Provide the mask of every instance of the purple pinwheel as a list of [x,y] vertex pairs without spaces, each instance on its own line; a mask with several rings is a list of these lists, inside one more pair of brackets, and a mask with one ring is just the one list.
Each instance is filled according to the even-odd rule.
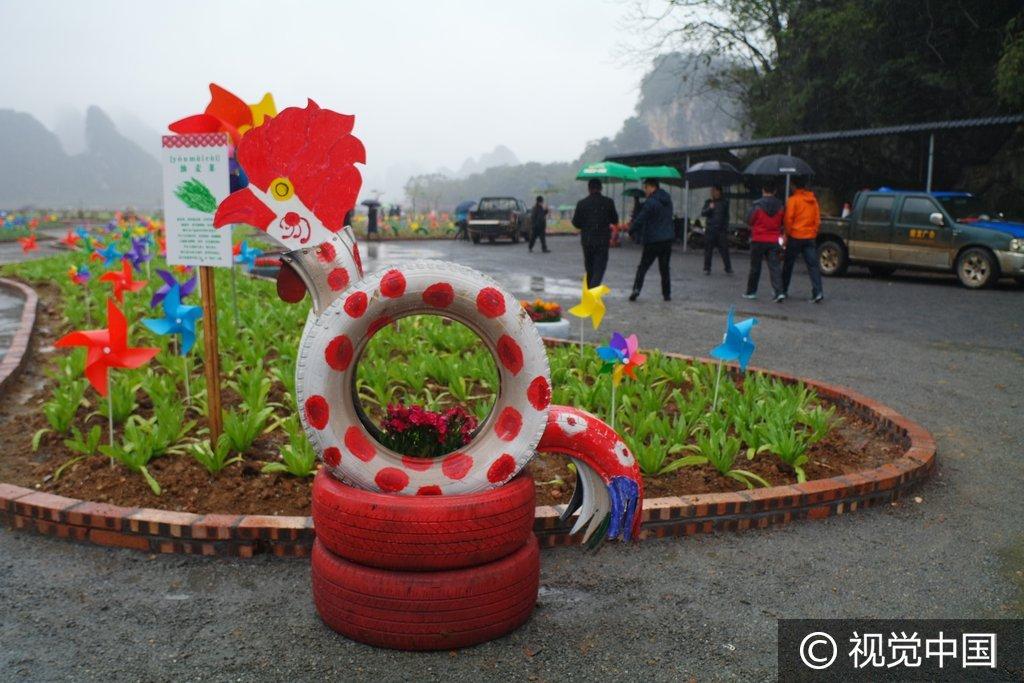
[[123,257],[130,262],[135,269],[141,271],[141,265],[152,258],[148,250],[148,240],[144,238],[132,238],[132,247]]
[[183,283],[179,283],[173,274],[166,270],[158,269],[157,273],[165,283],[153,294],[149,307],[154,308],[162,302],[173,287],[178,286],[181,300],[192,293],[197,285],[197,278],[195,274]]

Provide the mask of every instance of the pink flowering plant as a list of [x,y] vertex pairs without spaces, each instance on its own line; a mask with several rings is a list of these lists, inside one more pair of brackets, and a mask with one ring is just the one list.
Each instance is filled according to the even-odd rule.
[[391,450],[406,456],[426,458],[440,457],[464,447],[470,441],[477,426],[477,419],[460,406],[451,407],[441,412],[430,411],[417,404],[409,407],[389,403],[383,424],[382,444]]

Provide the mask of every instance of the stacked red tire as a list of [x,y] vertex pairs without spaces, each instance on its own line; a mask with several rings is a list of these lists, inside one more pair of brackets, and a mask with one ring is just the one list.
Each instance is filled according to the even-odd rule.
[[451,649],[470,646],[502,636],[527,621],[535,605],[539,580],[539,550],[532,532],[534,512],[534,483],[525,474],[496,489],[472,494],[436,496],[398,496],[367,491],[344,485],[322,470],[314,481],[312,510],[317,539],[312,556],[313,599],[321,617],[329,627],[354,640],[381,647],[409,650]]

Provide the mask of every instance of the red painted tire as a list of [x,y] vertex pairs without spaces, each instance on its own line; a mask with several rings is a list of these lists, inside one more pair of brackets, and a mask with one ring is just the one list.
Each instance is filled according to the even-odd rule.
[[[326,310],[306,323],[297,357],[296,390],[302,423],[317,454],[335,477],[361,489],[406,495],[464,494],[496,488],[510,480],[529,462],[545,428],[551,396],[548,356],[534,323],[513,296],[483,274],[454,263],[423,261],[379,271],[351,284]],[[359,418],[353,393],[358,363],[365,346],[378,330],[405,316],[418,314],[444,316],[462,323],[477,333],[495,360],[499,381],[494,407],[469,444],[454,453],[432,461],[405,457],[381,445]]]
[[444,496],[397,496],[366,491],[343,484],[321,468],[314,481],[312,495],[312,515],[317,536],[328,550],[345,559],[367,566],[393,570],[428,571],[476,566],[497,560],[518,550],[529,538],[533,528],[535,508],[535,488],[532,478],[522,474],[504,486],[479,493]]
[[539,581],[539,547],[532,535],[527,543],[510,555],[497,561],[471,568],[433,572],[399,572],[365,567],[334,555],[317,539],[311,557],[313,599],[319,615],[327,626],[351,639],[376,646],[404,650],[440,650],[467,647],[500,637],[514,630],[528,620],[535,606]]

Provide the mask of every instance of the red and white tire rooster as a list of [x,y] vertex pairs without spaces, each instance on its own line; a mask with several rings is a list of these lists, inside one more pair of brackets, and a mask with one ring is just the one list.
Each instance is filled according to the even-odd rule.
[[[309,291],[313,303],[303,339],[316,327],[328,324],[321,317],[365,276],[352,227],[345,225],[345,216],[354,205],[361,185],[361,174],[354,164],[365,163],[365,148],[352,133],[354,117],[323,109],[310,100],[305,108],[289,108],[243,136],[237,148],[237,160],[249,179],[248,186],[229,195],[218,207],[214,221],[216,228],[239,222],[255,226],[285,247],[277,290],[285,301],[298,302]],[[571,458],[577,469],[577,487],[562,516],[579,513],[573,532],[585,529],[584,540],[595,546],[607,538],[634,539],[639,532],[643,491],[638,464],[623,441],[605,422],[577,408],[551,405],[544,401],[541,408],[547,415],[535,450],[560,454]],[[296,382],[297,405],[306,407],[303,424],[325,420],[329,407],[321,396],[305,396],[304,382]],[[337,468],[345,461],[340,448],[322,446],[319,440],[311,439],[322,461]],[[353,362],[337,354],[351,348],[337,342],[327,363]],[[348,459],[373,457],[373,447],[351,449]],[[308,409],[315,402],[315,415]]]

